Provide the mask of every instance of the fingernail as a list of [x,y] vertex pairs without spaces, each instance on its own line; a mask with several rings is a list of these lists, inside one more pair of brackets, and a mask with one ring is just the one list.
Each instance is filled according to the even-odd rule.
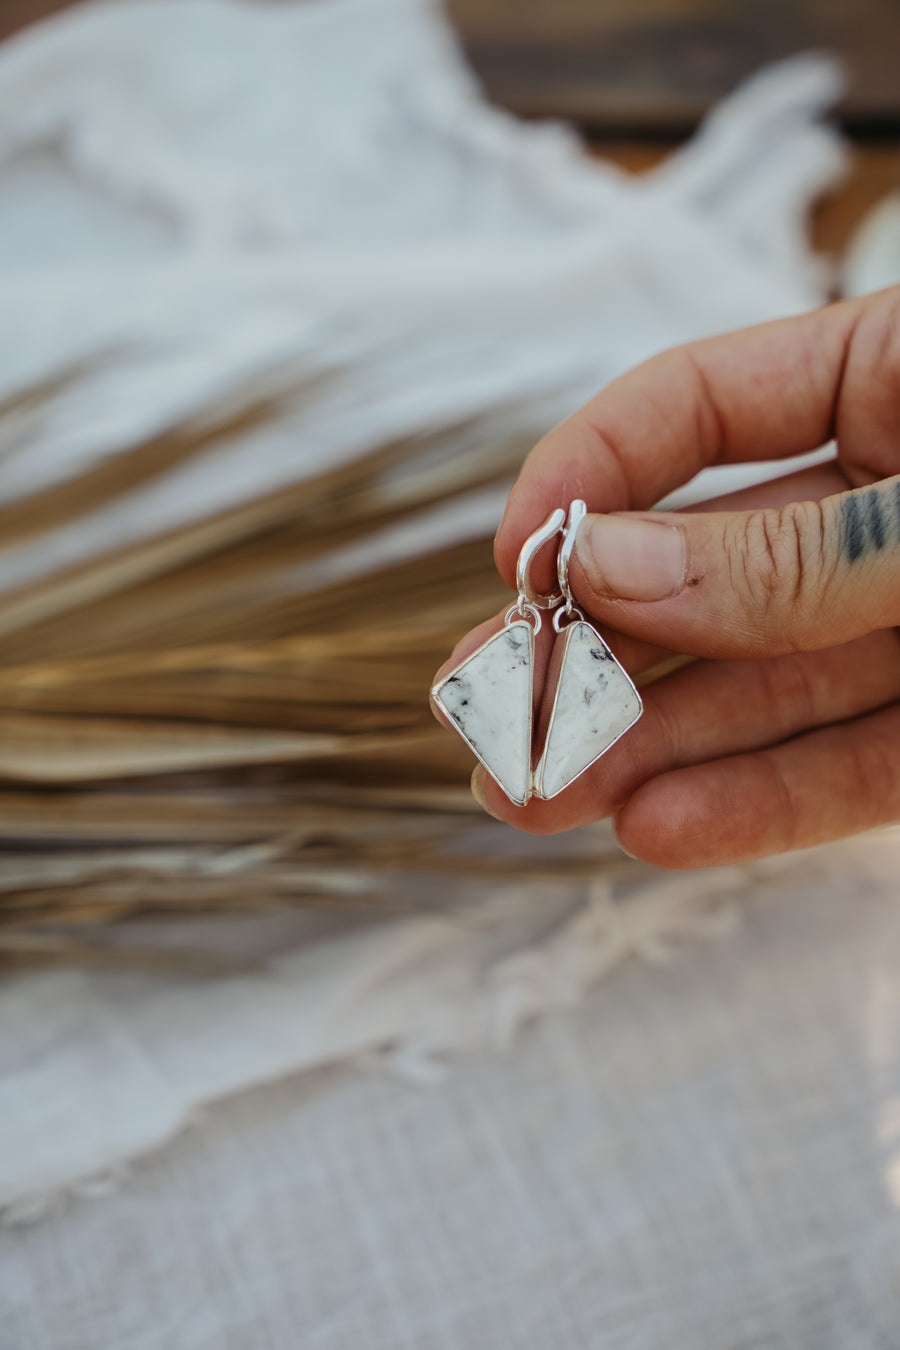
[[683,532],[679,527],[650,518],[615,515],[593,515],[585,518],[577,534],[575,553],[595,590],[615,598],[639,601],[661,600],[679,592],[685,584],[687,565],[686,544]]
[[485,788],[486,772],[483,766],[479,763],[473,771],[470,782],[471,792],[476,801],[486,813],[495,819],[501,820],[487,803],[484,788]]

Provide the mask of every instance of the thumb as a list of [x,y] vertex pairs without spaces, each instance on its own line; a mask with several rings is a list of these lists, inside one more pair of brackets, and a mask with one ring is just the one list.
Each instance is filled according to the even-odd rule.
[[578,532],[569,577],[576,599],[591,615],[625,633],[680,652],[713,657],[767,656],[838,645],[875,629],[900,625],[900,476],[815,502],[792,503],[780,509],[709,513],[628,513],[586,516]]

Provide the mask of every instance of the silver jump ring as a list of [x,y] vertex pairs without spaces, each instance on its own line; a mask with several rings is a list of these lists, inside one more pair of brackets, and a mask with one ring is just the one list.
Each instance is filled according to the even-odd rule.
[[523,545],[518,558],[516,576],[519,598],[537,609],[553,609],[563,601],[563,593],[535,594],[530,587],[530,568],[534,558],[541,548],[558,534],[562,533],[566,517],[562,508],[556,508],[540,528],[535,531],[528,537]]
[[584,621],[584,614],[578,607],[573,604],[569,605],[561,606],[554,612],[552,622],[555,633],[561,633],[564,623],[579,621]]
[[542,619],[538,608],[520,596],[516,603],[509,608],[504,617],[504,626],[509,626],[514,615],[527,622],[532,621],[534,635],[540,632],[542,625]]

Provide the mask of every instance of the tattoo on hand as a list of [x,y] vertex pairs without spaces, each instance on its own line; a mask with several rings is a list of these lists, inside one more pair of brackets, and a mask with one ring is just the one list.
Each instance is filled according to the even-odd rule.
[[887,545],[900,543],[900,479],[875,486],[863,492],[855,491],[842,498],[839,506],[841,547],[842,554],[851,564]]

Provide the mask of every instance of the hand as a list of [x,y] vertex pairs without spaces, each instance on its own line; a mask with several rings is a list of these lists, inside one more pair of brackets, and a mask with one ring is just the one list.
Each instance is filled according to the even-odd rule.
[[[537,445],[523,467],[495,541],[496,565],[512,587],[520,545],[552,508],[582,496],[590,513],[579,532],[569,578],[577,599],[635,678],[673,651],[701,658],[642,688],[645,715],[621,741],[557,798],[516,808],[479,767],[472,788],[491,813],[528,832],[551,833],[614,814],[622,847],[639,857],[672,868],[733,862],[815,844],[900,818],[900,594],[900,287],[871,297],[670,350],[616,380]],[[794,456],[833,439],[838,443],[837,461],[707,504],[701,511],[648,514],[651,505],[707,465]],[[462,659],[500,625],[497,618],[462,640],[447,666]],[[544,677],[548,643],[543,643],[537,676]],[[550,588],[550,571],[534,584]]]

